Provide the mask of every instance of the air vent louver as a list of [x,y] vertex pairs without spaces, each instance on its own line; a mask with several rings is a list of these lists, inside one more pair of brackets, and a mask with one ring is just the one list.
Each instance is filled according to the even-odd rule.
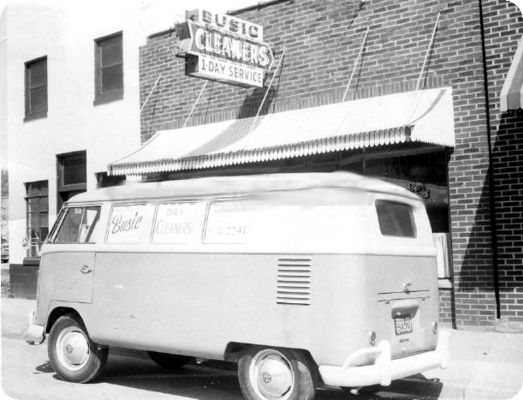
[[278,265],[277,292],[277,304],[304,305],[310,305],[311,299],[311,283],[312,263],[310,258],[278,258]]

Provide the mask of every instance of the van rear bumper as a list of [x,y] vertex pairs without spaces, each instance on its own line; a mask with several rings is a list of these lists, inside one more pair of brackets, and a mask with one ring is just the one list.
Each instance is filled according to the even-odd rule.
[[24,331],[23,337],[28,344],[34,345],[38,345],[42,343],[45,339],[45,326],[36,324],[36,314],[33,309],[29,314],[29,324],[28,328]]
[[[446,368],[449,358],[449,344],[450,332],[442,329],[439,334],[436,350],[392,360],[390,342],[386,341],[381,341],[377,346],[368,348],[361,349],[350,355],[343,364],[342,366],[319,366],[319,372],[325,384],[330,386],[353,387],[361,387],[379,384],[383,386],[389,386],[392,380],[402,378],[428,370],[437,367]],[[373,365],[359,366],[353,366],[354,361],[365,355],[375,355],[375,361]]]

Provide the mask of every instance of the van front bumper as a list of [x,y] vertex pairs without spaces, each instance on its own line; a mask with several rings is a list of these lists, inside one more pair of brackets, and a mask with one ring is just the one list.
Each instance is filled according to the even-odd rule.
[[29,314],[29,325],[25,332],[24,332],[23,336],[27,343],[34,345],[38,345],[44,342],[45,338],[45,326],[36,324],[36,313],[33,309]]
[[[446,368],[449,358],[449,344],[450,332],[442,329],[439,334],[436,350],[392,360],[391,355],[391,346],[389,341],[381,341],[377,346],[368,348],[361,349],[350,355],[343,364],[342,366],[319,366],[319,372],[325,384],[330,386],[351,387],[358,387],[369,386],[379,384],[383,386],[389,386],[392,380],[402,378],[422,372],[436,367]],[[375,356],[375,361],[373,365],[357,366],[353,365],[356,360],[365,355]]]

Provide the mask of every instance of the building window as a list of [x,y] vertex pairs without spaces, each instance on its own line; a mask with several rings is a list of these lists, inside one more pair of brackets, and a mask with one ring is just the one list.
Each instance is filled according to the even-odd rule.
[[95,174],[97,185],[97,187],[100,188],[120,185],[124,184],[126,180],[126,176],[125,175],[121,176],[113,176],[115,175],[110,176],[105,172],[100,172]]
[[43,57],[38,59],[30,61],[25,64],[25,121],[39,118],[43,118],[47,116],[48,106],[47,73],[47,57]]
[[86,151],[81,151],[57,156],[57,190],[58,194],[57,199],[57,208],[60,209],[64,202],[65,202],[75,195],[86,191]]
[[26,216],[27,238],[27,258],[37,258],[39,253],[40,248],[48,233],[49,222],[48,217],[48,181],[39,181],[35,182],[26,183]]
[[122,37],[122,33],[120,32],[115,34],[101,38],[95,40],[95,96],[94,105],[121,99],[123,98],[123,60]]

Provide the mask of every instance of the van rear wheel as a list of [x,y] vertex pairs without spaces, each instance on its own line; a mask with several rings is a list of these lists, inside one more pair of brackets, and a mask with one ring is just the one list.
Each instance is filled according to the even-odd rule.
[[191,357],[184,356],[158,352],[148,351],[149,357],[159,366],[167,370],[174,371],[179,369],[191,361]]
[[56,321],[52,327],[49,335],[48,350],[49,359],[53,368],[60,378],[70,382],[85,383],[93,380],[97,378],[101,372],[107,360],[108,354],[108,348],[99,346],[90,339],[82,322],[71,316],[62,316]]
[[238,365],[239,382],[243,394],[247,400],[312,400],[316,392],[316,385],[311,365],[303,353],[296,350],[251,347],[241,355]]

